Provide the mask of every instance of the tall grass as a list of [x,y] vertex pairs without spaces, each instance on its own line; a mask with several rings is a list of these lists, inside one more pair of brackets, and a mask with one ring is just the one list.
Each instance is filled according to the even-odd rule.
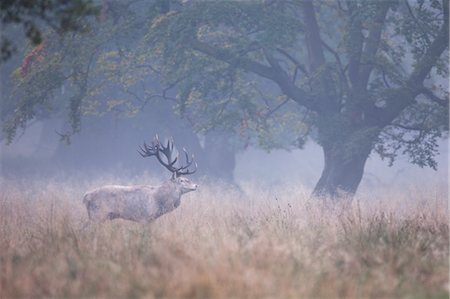
[[83,228],[88,216],[80,200],[85,190],[106,182],[40,181],[14,182],[3,180],[1,184],[0,203],[0,298],[50,297],[59,298],[338,298],[426,298],[447,298],[449,293],[449,232],[447,198],[445,192],[410,189],[399,193],[360,196],[348,207],[335,207],[326,203],[309,200],[308,192],[294,186],[285,186],[278,190],[264,191],[257,187],[243,186],[243,192],[228,189],[223,186],[202,186],[200,190],[185,195],[179,208],[147,225],[118,220]]

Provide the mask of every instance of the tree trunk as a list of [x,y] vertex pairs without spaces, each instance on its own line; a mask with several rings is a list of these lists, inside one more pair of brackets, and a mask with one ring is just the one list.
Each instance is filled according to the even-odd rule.
[[338,199],[343,197],[352,198],[358,187],[361,181],[364,171],[365,164],[370,153],[370,149],[362,149],[355,154],[349,154],[344,148],[346,144],[342,144],[337,147],[323,147],[324,157],[324,168],[320,178],[313,192],[313,196],[321,198],[325,197],[333,199]]

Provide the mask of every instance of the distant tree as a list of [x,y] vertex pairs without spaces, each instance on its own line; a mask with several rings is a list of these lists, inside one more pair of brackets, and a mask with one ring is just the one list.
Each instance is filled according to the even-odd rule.
[[[256,137],[259,143],[269,148],[277,147],[292,148],[302,146],[307,137],[314,139],[323,149],[325,164],[320,178],[314,190],[314,195],[337,197],[342,193],[355,194],[362,178],[365,164],[371,152],[376,152],[392,164],[398,154],[406,154],[414,164],[436,168],[437,139],[448,131],[448,93],[447,89],[448,67],[449,17],[448,1],[359,1],[355,0],[319,1],[306,0],[302,1],[188,1],[183,6],[155,19],[148,34],[148,48],[160,57],[161,69],[167,81],[178,82],[182,110],[205,126],[219,124],[250,132],[249,136]],[[269,85],[277,86],[279,94],[274,94]]]
[[[234,147],[229,134],[214,132],[203,138],[202,145],[196,137],[194,130],[194,119],[182,119],[174,113],[172,107],[178,107],[173,86],[160,83],[160,72],[153,65],[154,56],[148,51],[142,51],[147,31],[153,18],[169,10],[168,1],[119,1],[108,0],[102,10],[102,18],[98,20],[87,20],[77,32],[59,35],[55,30],[47,30],[44,42],[26,52],[22,63],[12,74],[14,83],[9,94],[4,94],[1,100],[1,110],[2,130],[8,144],[14,139],[19,129],[26,129],[32,120],[42,120],[57,116],[66,120],[65,128],[54,128],[64,142],[70,143],[73,136],[81,130],[82,118],[88,116],[100,117],[114,115],[116,119],[135,118],[137,128],[151,124],[149,129],[159,129],[160,133],[170,131],[176,135],[179,127],[185,126],[184,134],[176,139],[190,137],[191,146],[195,148],[197,159],[201,166],[199,172],[232,182],[235,154]],[[143,118],[140,114],[146,114],[146,120],[144,125]],[[189,126],[192,132],[185,134]],[[160,111],[171,111],[163,115]]]
[[[136,1],[113,1],[109,0],[101,20],[86,20],[76,33],[59,35],[57,31],[48,29],[43,43],[29,50],[22,62],[11,75],[14,79],[14,85],[10,94],[2,97],[2,129],[8,142],[12,141],[16,134],[18,128],[25,128],[30,120],[45,118],[52,114],[65,113],[69,124],[65,132],[60,132],[63,138],[68,141],[72,135],[80,130],[82,114],[99,115],[109,112],[126,115],[136,114],[136,106],[145,104],[137,100],[142,93],[136,94],[130,89],[142,78],[147,78],[153,73],[150,67],[136,67],[139,62],[134,60],[126,53],[140,41],[136,36],[143,36],[145,32],[141,29],[147,23],[146,18],[139,18],[129,6]],[[134,100],[123,101],[124,93]],[[111,88],[116,88],[115,92],[111,92]]]

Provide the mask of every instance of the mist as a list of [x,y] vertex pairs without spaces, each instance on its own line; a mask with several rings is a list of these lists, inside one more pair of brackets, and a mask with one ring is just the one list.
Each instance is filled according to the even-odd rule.
[[442,298],[449,296],[449,89],[449,1],[304,0],[282,1],[111,0],[41,1],[3,1],[0,10],[0,298]]
[[[62,120],[48,121],[53,131],[44,136],[44,122],[36,122],[29,127],[26,132],[9,145],[2,143],[0,148],[2,177],[13,178],[27,178],[65,176],[87,176],[92,178],[105,176],[118,177],[123,180],[145,174],[149,174],[162,180],[170,176],[156,161],[144,160],[137,151],[139,145],[152,139],[157,132],[147,132],[143,129],[137,130],[134,126],[139,127],[135,120],[128,120],[107,118],[99,122],[87,123],[79,135],[75,136],[69,145],[62,143],[56,131],[61,126]],[[309,190],[313,189],[323,167],[323,155],[320,147],[311,141],[306,144],[304,149],[287,151],[282,149],[267,151],[252,146],[236,154],[236,166],[233,172],[234,183],[238,185],[251,183],[267,189],[295,184]],[[361,193],[383,190],[399,191],[412,186],[423,189],[434,185],[447,190],[448,178],[448,140],[444,139],[439,142],[438,169],[422,168],[409,162],[407,157],[400,157],[391,167],[386,160],[381,160],[376,154],[372,154],[367,163],[360,189]],[[178,135],[182,134],[182,128],[178,128]],[[172,132],[166,132],[167,136],[173,136]],[[161,119],[172,118],[162,115]],[[200,169],[204,166],[200,164]]]

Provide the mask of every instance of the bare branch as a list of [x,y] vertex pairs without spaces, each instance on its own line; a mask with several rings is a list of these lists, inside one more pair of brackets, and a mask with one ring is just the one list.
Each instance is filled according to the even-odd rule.
[[264,116],[264,118],[268,118],[269,117],[278,110],[286,104],[290,100],[288,99],[290,98],[286,99],[273,108],[268,111]]
[[292,56],[286,51],[283,49],[277,48],[276,50],[281,54],[287,58],[289,60],[295,65],[297,69],[299,69],[307,76],[309,76],[309,74],[305,66],[302,64]]

